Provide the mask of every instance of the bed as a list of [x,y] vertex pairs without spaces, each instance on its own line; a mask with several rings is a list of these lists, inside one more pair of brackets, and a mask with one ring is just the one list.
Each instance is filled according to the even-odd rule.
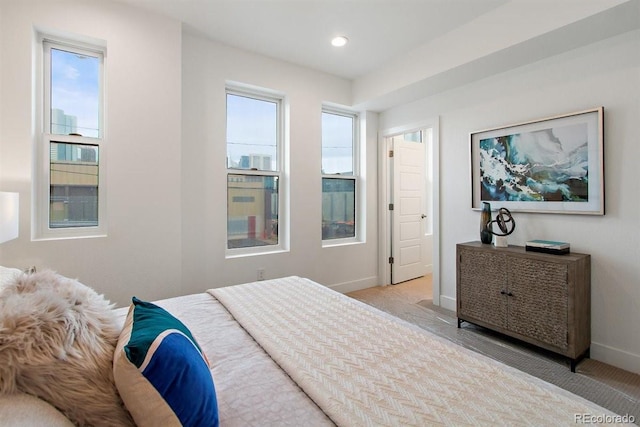
[[[225,427],[240,426],[318,426],[535,425],[572,425],[576,423],[622,421],[622,417],[567,391],[457,345],[390,315],[305,278],[294,276],[283,278],[212,289],[202,293],[155,301],[157,305],[181,321],[190,331],[208,360],[215,388],[220,425]],[[116,312],[121,326],[125,324],[129,309],[120,307]]]
[[344,426],[441,425],[572,425],[582,413],[598,417],[614,417],[613,413],[562,389],[454,344],[419,328],[305,278],[289,277],[209,290],[205,293],[159,301],[160,305],[184,321],[199,341],[212,364],[222,426],[277,425]]

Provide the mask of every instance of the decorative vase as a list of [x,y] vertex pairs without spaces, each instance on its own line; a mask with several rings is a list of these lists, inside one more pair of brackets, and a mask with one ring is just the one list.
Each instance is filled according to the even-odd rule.
[[492,232],[492,227],[490,223],[492,221],[491,212],[491,205],[487,202],[483,202],[481,214],[480,225],[480,238],[482,243],[487,244],[491,244],[493,235]]

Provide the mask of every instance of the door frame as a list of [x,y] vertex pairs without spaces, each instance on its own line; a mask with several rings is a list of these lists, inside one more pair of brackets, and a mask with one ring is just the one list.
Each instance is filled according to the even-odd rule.
[[432,274],[433,288],[433,305],[440,305],[440,217],[440,199],[439,190],[440,186],[439,157],[440,146],[439,129],[439,117],[434,117],[426,120],[382,130],[378,136],[378,197],[380,201],[379,206],[379,224],[378,237],[379,251],[378,270],[379,282],[383,285],[390,285],[391,269],[388,259],[391,255],[391,217],[388,207],[390,200],[390,185],[391,181],[387,141],[389,137],[405,133],[431,128],[433,137],[431,154],[433,177],[433,214],[433,246],[432,250],[433,256],[433,270]]

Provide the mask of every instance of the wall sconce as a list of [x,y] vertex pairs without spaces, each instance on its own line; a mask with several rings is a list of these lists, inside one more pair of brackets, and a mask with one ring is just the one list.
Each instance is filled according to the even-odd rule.
[[0,192],[0,243],[2,243],[17,238],[19,234],[19,193],[15,192]]

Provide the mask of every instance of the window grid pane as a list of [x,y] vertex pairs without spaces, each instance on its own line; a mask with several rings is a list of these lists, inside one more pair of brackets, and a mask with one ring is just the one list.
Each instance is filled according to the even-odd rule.
[[422,143],[423,141],[422,135],[422,131],[414,131],[416,132],[405,133],[403,136],[404,141],[407,142],[411,142]]
[[78,134],[87,137],[96,138],[100,137],[100,75],[101,57],[73,52],[51,47],[50,52],[50,112],[51,134],[62,135]]
[[228,174],[227,191],[227,249],[274,245],[278,244],[278,216],[279,211],[278,192],[279,177],[275,175],[262,175]]
[[323,112],[322,115],[322,174],[354,175],[353,148],[354,150],[354,117],[331,113]]
[[227,93],[227,168],[272,171],[279,170],[278,159],[278,129],[279,101],[260,99],[235,94]]
[[94,227],[98,225],[98,205],[99,149],[97,145],[56,142],[50,142],[50,162],[49,227],[54,228],[81,227]]
[[322,178],[323,197],[322,204],[323,208],[322,215],[322,239],[326,240],[347,238],[351,238],[355,237],[355,205],[355,179],[343,178]]

